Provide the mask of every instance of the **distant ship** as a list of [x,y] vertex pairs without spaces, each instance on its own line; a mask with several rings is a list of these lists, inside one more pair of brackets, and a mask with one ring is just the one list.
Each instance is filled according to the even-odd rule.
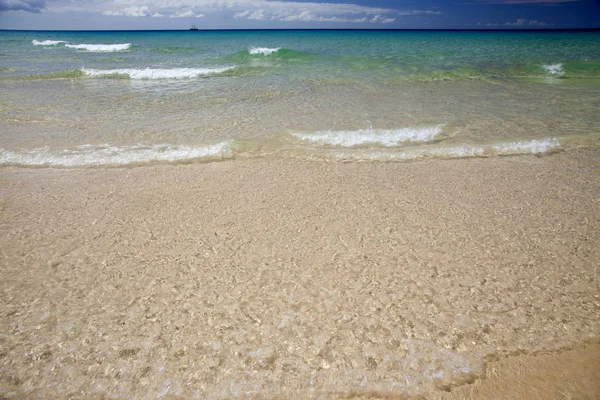
[[199,29],[195,26],[197,25],[192,25],[189,30],[192,31],[196,31]]

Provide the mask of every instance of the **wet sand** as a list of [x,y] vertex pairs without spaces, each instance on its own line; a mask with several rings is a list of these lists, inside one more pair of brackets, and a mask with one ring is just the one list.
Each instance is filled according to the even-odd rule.
[[466,385],[455,389],[449,394],[434,393],[430,395],[431,400],[488,399],[587,399],[591,400],[600,398],[600,343],[591,345],[576,349],[563,351],[547,354],[523,355],[511,357],[500,361],[488,363],[486,374],[472,385]]
[[[341,163],[270,158],[187,165],[160,165],[130,168],[64,169],[0,169],[0,396],[30,398],[269,398],[342,398],[347,397],[510,398],[559,393],[558,398],[598,398],[598,341],[600,337],[600,151],[584,149],[540,157],[530,156],[395,163]],[[518,379],[541,389],[527,393],[508,383]]]

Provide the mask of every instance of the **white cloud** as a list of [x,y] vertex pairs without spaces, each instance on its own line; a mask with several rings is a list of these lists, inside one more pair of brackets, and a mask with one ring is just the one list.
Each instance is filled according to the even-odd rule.
[[234,18],[237,19],[262,20],[266,20],[267,18],[265,14],[264,10],[246,10],[246,11],[234,14]]
[[518,26],[522,27],[529,26],[548,26],[549,24],[542,21],[535,20],[519,19],[515,22],[508,22],[503,25],[508,26]]
[[171,18],[200,18],[204,17],[204,14],[199,13],[197,14],[190,10],[186,10],[188,11],[179,11],[174,13],[169,16]]
[[347,22],[356,23],[367,22],[367,17],[357,18],[347,18],[335,16],[315,15],[312,11],[306,10],[296,13],[292,11],[283,11],[274,13],[261,9],[256,11],[248,10],[235,14],[233,18],[238,19],[259,20],[284,21],[315,22]]
[[361,6],[353,4],[320,3],[300,2],[269,1],[259,0],[235,0],[226,2],[229,9],[234,9],[242,5],[249,8],[240,11],[234,14],[235,19],[261,20],[282,21],[313,22],[348,22],[353,23],[370,22],[370,16],[380,14],[392,14],[396,10],[375,7]]
[[442,13],[443,12],[432,10],[400,10],[399,12],[398,10],[398,15],[418,15],[422,14],[437,15],[441,15]]
[[272,19],[283,21],[290,21],[313,22],[341,22],[358,23],[362,23],[367,22],[367,17],[357,18],[346,18],[334,16],[329,17],[325,16],[321,16],[315,15],[309,11],[304,11],[297,15],[285,15],[281,14],[277,16],[272,17]]
[[552,24],[547,23],[543,21],[523,19],[521,18],[513,22],[497,23],[485,23],[477,22],[476,26],[497,27],[521,27],[525,28],[528,27],[543,27],[552,26]]
[[379,23],[384,24],[391,23],[396,21],[396,18],[389,18],[381,17],[380,15],[376,15],[368,22],[373,23]]
[[119,16],[140,17],[149,16],[150,12],[148,6],[131,6],[118,11],[113,11],[109,10],[102,13],[103,15],[112,16]]

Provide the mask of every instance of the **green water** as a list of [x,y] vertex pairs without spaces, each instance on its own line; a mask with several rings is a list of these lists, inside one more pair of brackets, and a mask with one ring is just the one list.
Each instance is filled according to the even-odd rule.
[[[0,102],[0,119],[5,129],[0,134],[0,163],[18,165],[102,165],[160,161],[165,162],[263,156],[270,154],[342,159],[409,160],[430,157],[460,157],[549,153],[579,146],[597,146],[600,132],[600,33],[590,32],[285,31],[145,32],[22,32],[0,31]],[[440,127],[434,138],[422,136],[433,127]]]

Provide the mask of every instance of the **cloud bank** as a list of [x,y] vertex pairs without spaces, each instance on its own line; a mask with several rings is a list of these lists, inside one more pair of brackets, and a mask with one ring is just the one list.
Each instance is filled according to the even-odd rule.
[[25,11],[35,13],[39,13],[43,11],[46,7],[46,0],[0,0],[0,12],[5,11]]
[[503,23],[488,23],[484,24],[480,22],[477,23],[478,26],[495,27],[504,27],[523,28],[527,28],[548,27],[552,25],[543,21],[531,20],[520,18],[513,22],[511,21]]
[[126,17],[183,18],[194,19],[208,17],[216,17],[237,20],[257,21],[310,22],[388,24],[395,22],[398,18],[421,15],[440,15],[441,11],[425,10],[403,10],[344,3],[321,3],[306,1],[262,0],[89,0],[72,1],[68,0],[0,0],[0,11],[19,10],[39,13],[43,11],[58,13],[75,13],[98,14],[114,17]]

